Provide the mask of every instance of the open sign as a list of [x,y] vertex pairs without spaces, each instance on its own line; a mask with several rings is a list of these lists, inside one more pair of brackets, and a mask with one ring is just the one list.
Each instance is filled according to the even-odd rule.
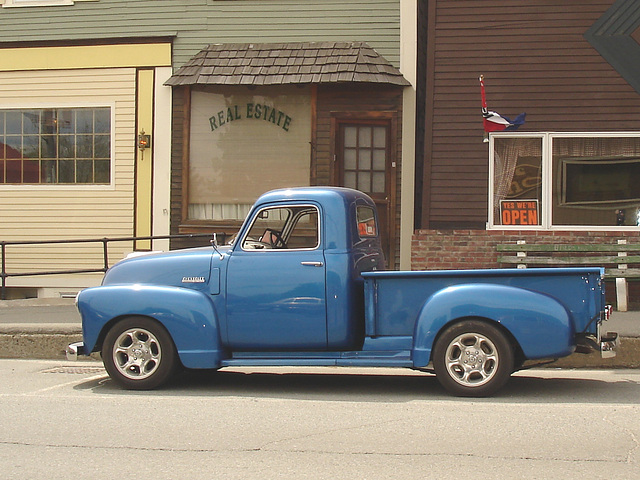
[[500,204],[501,222],[502,225],[539,225],[538,200],[524,200],[518,201],[506,200],[502,200]]

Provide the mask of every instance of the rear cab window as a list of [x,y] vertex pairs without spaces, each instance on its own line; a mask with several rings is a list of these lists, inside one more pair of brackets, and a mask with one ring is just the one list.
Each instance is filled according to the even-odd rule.
[[361,239],[376,237],[378,234],[375,212],[373,208],[366,206],[357,206],[356,215],[357,221],[358,233]]

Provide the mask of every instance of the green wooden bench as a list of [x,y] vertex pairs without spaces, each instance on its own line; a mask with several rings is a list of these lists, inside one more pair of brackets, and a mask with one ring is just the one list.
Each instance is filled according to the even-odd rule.
[[502,264],[515,265],[519,268],[552,266],[557,267],[594,266],[605,268],[605,278],[615,279],[617,307],[618,311],[628,311],[628,295],[627,278],[640,278],[640,244],[628,244],[626,240],[619,240],[614,244],[528,244],[523,239],[514,244],[497,244],[498,262]]

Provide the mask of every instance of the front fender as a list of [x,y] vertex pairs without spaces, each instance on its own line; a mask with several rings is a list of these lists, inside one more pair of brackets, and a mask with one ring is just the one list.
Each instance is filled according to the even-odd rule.
[[555,358],[571,354],[574,349],[574,326],[570,315],[566,308],[554,298],[544,294],[512,286],[481,284],[466,284],[448,287],[435,293],[425,302],[418,316],[414,333],[414,366],[419,367],[426,366],[430,361],[432,348],[439,332],[447,325],[459,319],[468,318],[484,318],[502,325],[515,338],[527,359],[544,358]]
[[193,290],[175,287],[127,285],[129,286],[102,286],[83,290],[78,296],[77,302],[82,321],[85,353],[89,353],[100,349],[99,340],[112,321],[126,316],[139,315],[150,317],[161,323],[168,331],[174,342],[182,364],[188,368],[218,368],[223,354],[221,347],[218,321],[213,304],[206,294]]

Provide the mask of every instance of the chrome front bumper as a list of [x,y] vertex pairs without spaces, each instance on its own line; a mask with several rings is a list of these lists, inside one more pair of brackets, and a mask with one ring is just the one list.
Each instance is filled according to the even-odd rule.
[[84,342],[76,342],[68,345],[65,351],[67,360],[72,361],[77,361],[79,355],[85,355],[84,350]]

